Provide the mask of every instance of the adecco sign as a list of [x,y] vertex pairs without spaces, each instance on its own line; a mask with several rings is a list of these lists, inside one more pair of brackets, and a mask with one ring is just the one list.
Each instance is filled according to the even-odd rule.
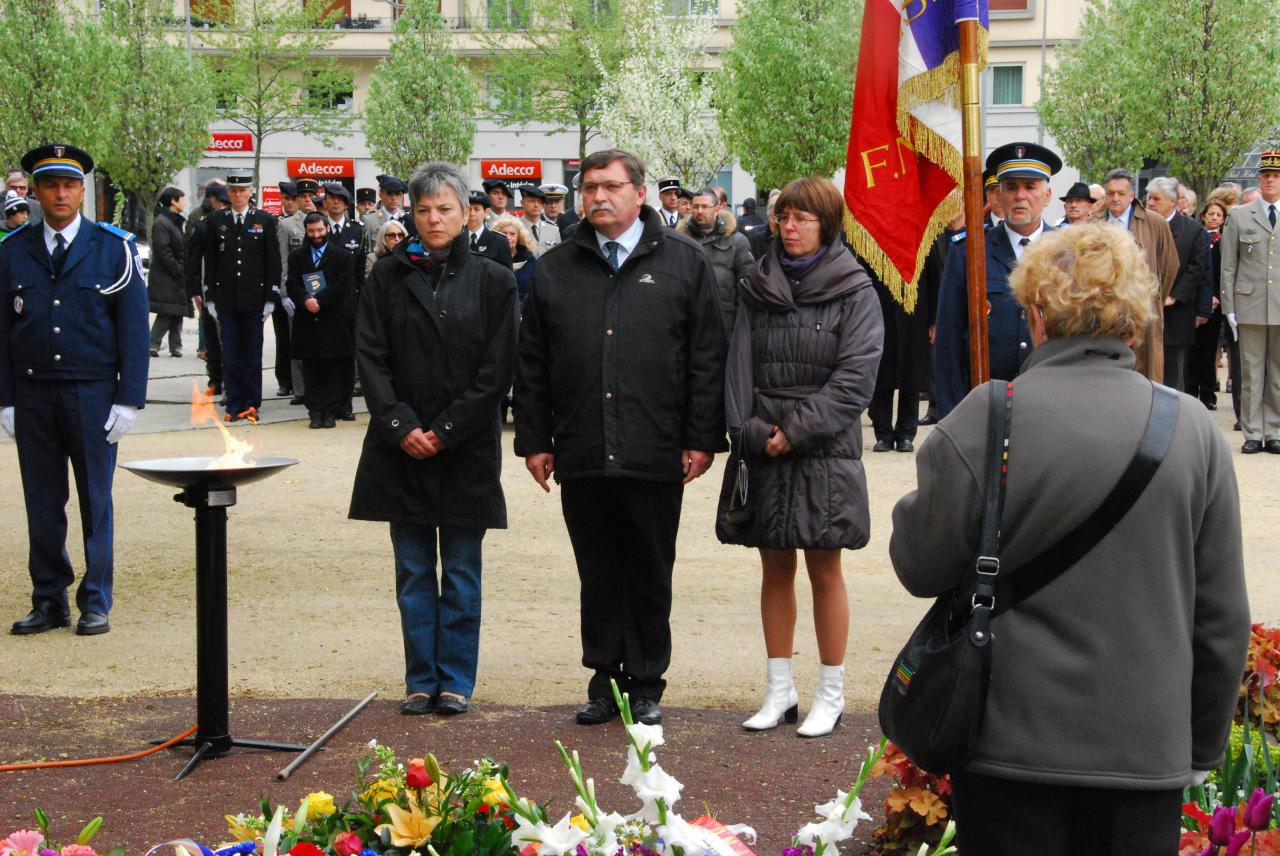
[[288,158],[286,162],[286,169],[289,176],[297,178],[329,179],[340,178],[354,178],[354,159],[328,158]]
[[222,153],[249,153],[253,151],[253,139],[251,133],[239,132],[213,132],[210,142],[204,151]]
[[481,174],[482,180],[497,179],[527,181],[541,181],[541,160],[481,160]]

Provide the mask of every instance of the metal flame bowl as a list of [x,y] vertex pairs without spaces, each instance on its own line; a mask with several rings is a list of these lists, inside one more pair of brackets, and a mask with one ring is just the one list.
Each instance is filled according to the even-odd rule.
[[184,488],[229,488],[262,480],[298,463],[297,459],[267,456],[248,456],[251,466],[209,468],[219,458],[212,456],[184,457],[136,461],[119,464],[124,468],[147,480],[170,486]]

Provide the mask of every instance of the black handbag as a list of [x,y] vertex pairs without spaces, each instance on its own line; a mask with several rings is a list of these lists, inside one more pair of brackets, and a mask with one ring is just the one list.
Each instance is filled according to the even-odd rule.
[[964,768],[971,758],[982,726],[990,677],[992,649],[991,618],[1037,592],[1089,553],[1127,513],[1150,481],[1168,449],[1177,420],[1178,397],[1171,389],[1153,384],[1152,406],[1146,430],[1132,461],[1112,491],[1091,516],[1069,534],[1012,573],[1000,576],[999,527],[1007,474],[1013,384],[995,380],[991,384],[982,538],[973,576],[936,600],[896,659],[879,697],[879,723],[884,734],[923,770],[940,775]]
[[730,462],[731,467],[736,461],[736,471],[724,517],[727,522],[735,526],[742,526],[752,523],[753,515],[749,502],[749,475],[747,463],[739,448],[736,455],[732,456]]

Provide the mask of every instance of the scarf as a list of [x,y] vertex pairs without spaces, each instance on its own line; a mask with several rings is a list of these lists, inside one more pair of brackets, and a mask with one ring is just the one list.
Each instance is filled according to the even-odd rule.
[[787,278],[797,282],[801,280],[818,266],[824,257],[828,248],[821,245],[818,250],[808,256],[798,257],[791,257],[781,247],[779,242],[778,258],[781,268]]
[[433,268],[444,263],[449,255],[449,247],[436,253],[432,253],[426,250],[420,240],[415,238],[406,245],[406,255],[410,262],[425,272],[430,273]]

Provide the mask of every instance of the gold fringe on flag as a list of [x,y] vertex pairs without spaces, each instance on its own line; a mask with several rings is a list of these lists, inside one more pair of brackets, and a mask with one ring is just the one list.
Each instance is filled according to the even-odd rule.
[[[943,168],[960,184],[963,179],[963,155],[946,140],[913,116],[909,111],[923,104],[940,101],[956,106],[960,69],[959,53],[955,50],[947,56],[939,66],[908,79],[899,86],[896,118],[899,132],[911,140],[917,151]],[[986,28],[979,26],[978,31],[979,72],[986,67],[989,36]]]
[[918,301],[918,282],[926,260],[937,236],[951,219],[957,216],[962,210],[961,194],[949,193],[931,215],[921,240],[915,266],[915,276],[909,283],[903,279],[897,268],[866,229],[856,219],[846,205],[844,220],[845,235],[859,257],[869,265],[897,302],[909,313],[913,313]]

